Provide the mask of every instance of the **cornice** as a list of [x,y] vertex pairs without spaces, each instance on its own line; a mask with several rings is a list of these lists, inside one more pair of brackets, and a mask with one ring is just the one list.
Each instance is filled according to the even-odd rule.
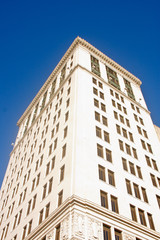
[[46,81],[37,94],[25,111],[19,120],[18,120],[17,124],[19,127],[21,123],[32,108],[34,105],[38,100],[42,94],[44,92],[51,82],[56,76],[56,75],[68,57],[77,45],[81,45],[86,48],[90,51],[98,56],[112,66],[117,70],[124,75],[128,77],[133,81],[140,86],[141,85],[141,81],[136,77],[118,64],[110,58],[108,57],[104,54],[89,43],[83,39],[78,36],[73,42],[60,61],[55,68]]
[[120,223],[123,226],[125,226],[131,229],[146,235],[154,240],[159,240],[160,238],[160,233],[150,229],[125,217],[119,214],[115,213],[88,200],[82,198],[75,195],[70,196],[72,197],[67,198],[61,206],[51,213],[49,217],[45,220],[37,227],[25,238],[26,240],[39,239],[39,238],[42,234],[46,234],[49,230],[50,229],[54,228],[56,224],[59,224],[68,213],[76,210],[79,211],[81,207],[81,211],[88,214],[89,215],[93,215],[98,217],[103,222],[102,216],[103,218],[109,219],[116,223]]

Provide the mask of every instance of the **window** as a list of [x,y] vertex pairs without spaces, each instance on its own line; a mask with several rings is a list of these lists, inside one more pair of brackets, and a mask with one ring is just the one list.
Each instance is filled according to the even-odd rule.
[[103,125],[108,126],[108,122],[106,117],[102,116],[102,121]]
[[156,195],[157,201],[159,207],[160,209],[160,196]]
[[49,157],[51,155],[52,151],[52,143],[49,147]]
[[131,107],[134,111],[135,109],[135,108],[133,104],[134,103],[131,103]]
[[43,220],[43,211],[45,210],[42,209],[39,214],[39,225]]
[[134,114],[134,117],[137,122],[138,122],[138,118],[136,114]]
[[119,120],[118,119],[118,115],[117,112],[114,111],[114,115],[115,119]]
[[122,110],[121,106],[118,102],[117,106],[120,111]]
[[25,226],[24,228],[23,226],[23,231],[22,240],[25,238],[26,234],[26,232],[27,226]]
[[115,97],[119,100],[119,94],[115,93]]
[[132,195],[132,191],[130,181],[126,179],[126,186],[128,194]]
[[57,137],[54,141],[54,151],[56,149],[57,145]]
[[62,204],[63,192],[62,190],[58,195],[58,206],[60,206]]
[[115,101],[112,99],[112,104],[115,108],[116,106]]
[[113,186],[115,186],[114,174],[115,173],[109,170],[108,171],[108,183]]
[[126,149],[127,154],[131,155],[131,152],[130,147],[127,143],[126,145],[125,143]]
[[138,159],[137,152],[135,148],[132,148],[134,158]]
[[99,121],[100,123],[100,114],[97,112],[95,112],[95,120]]
[[123,143],[120,139],[119,142],[119,144],[120,150],[124,151],[124,148]]
[[98,95],[98,90],[95,88],[93,88],[93,93],[96,95]]
[[103,147],[101,145],[97,144],[97,154],[98,156],[103,158]]
[[138,165],[137,168],[138,177],[142,179],[142,176],[141,169]]
[[97,85],[97,80],[94,78],[92,78],[92,82],[96,85]]
[[106,112],[106,107],[102,102],[101,104],[101,110],[105,112]]
[[129,161],[129,165],[131,174],[136,175],[135,172],[134,164],[130,162]]
[[110,88],[110,93],[113,97],[114,95],[112,88],[111,90]]
[[128,138],[127,133],[127,131],[123,128],[122,127],[123,137]]
[[150,157],[149,159],[149,157],[145,155],[146,160],[147,164],[147,165],[151,167]]
[[69,115],[69,110],[65,115],[65,123],[68,119]]
[[52,191],[53,180],[53,176],[49,181],[48,194]]
[[135,197],[139,198],[140,199],[141,199],[139,190],[139,186],[137,184],[133,183],[134,190],[135,194]]
[[33,198],[32,211],[35,207],[36,201],[37,196],[36,194]]
[[144,125],[143,119],[141,118],[139,118],[141,124]]
[[117,198],[111,195],[111,207],[112,211],[118,213],[119,212],[118,209],[118,205]]
[[121,130],[119,125],[116,124],[117,133],[120,134],[121,134]]
[[56,233],[55,240],[60,240],[60,226],[59,224],[56,228]]
[[64,132],[64,136],[62,137],[66,138],[67,134],[68,127],[65,127]]
[[101,131],[101,129],[100,128],[96,126],[96,136],[100,138],[102,138]]
[[99,95],[100,93],[100,98],[104,100],[104,93],[100,92]]
[[145,226],[146,226],[146,222],[145,218],[144,211],[140,209],[137,210],[139,211],[140,223]]
[[123,107],[123,111],[126,115],[127,113],[127,111],[125,107]]
[[122,240],[122,236],[120,231],[115,229],[115,240]]
[[120,90],[120,87],[117,75],[117,73],[113,70],[107,66],[106,65],[106,69],[108,80],[108,82],[115,87]]
[[142,139],[141,142],[143,149],[147,150],[146,149],[146,146],[144,141]]
[[27,215],[30,213],[31,203],[32,200],[31,200],[28,202]]
[[128,119],[124,119],[126,120],[126,124],[129,128],[130,127],[130,123]]
[[64,158],[66,154],[66,143],[62,148],[62,158]]
[[106,149],[105,148],[106,154],[106,160],[110,162],[112,162],[112,152],[110,150]]
[[96,99],[94,99],[94,106],[99,107],[99,101]]
[[151,145],[147,143],[148,151],[151,153],[153,153]]
[[148,199],[146,191],[146,189],[142,187],[143,188],[141,188],[144,202],[148,203]]
[[121,114],[120,117],[120,122],[124,124],[124,118]]
[[152,174],[150,174],[153,186],[157,187],[157,183],[154,175]]
[[142,132],[140,127],[138,125],[137,127],[138,133],[142,135]]
[[100,82],[98,82],[99,87],[102,89],[103,89],[103,84]]
[[123,169],[127,171],[128,171],[127,162],[127,160],[123,158],[122,159]]
[[143,129],[143,133],[144,137],[148,138],[147,132]]
[[49,173],[50,165],[50,161],[46,166],[46,177]]
[[152,159],[153,168],[158,171],[158,169],[156,161]]
[[108,142],[109,143],[110,143],[109,132],[108,134],[105,130],[104,132],[104,141]]
[[108,202],[107,193],[103,191],[100,191],[101,205],[102,206],[106,208],[108,208]]
[[111,240],[111,236],[110,227],[106,226],[108,225],[103,225],[103,239],[106,240]]
[[137,221],[136,210],[135,211],[135,206],[131,205],[130,206],[131,213],[132,219],[133,221]]
[[133,135],[130,131],[129,133],[129,137],[130,141],[134,142]]
[[46,208],[45,214],[45,218],[47,218],[49,215],[50,203],[48,203],[45,208]]
[[32,226],[32,219],[29,223],[28,228],[28,236],[30,234]]
[[105,181],[106,181],[105,174],[105,167],[104,167],[100,165],[98,165],[99,175],[99,179]]
[[100,69],[99,64],[99,60],[97,59],[91,55],[91,71],[97,75],[100,76]]
[[43,187],[43,190],[42,201],[46,196],[47,185],[46,183]]
[[60,170],[60,183],[64,178],[64,174],[65,166],[63,165]]
[[154,223],[152,217],[153,216],[149,213],[147,213],[148,217],[149,224],[151,229],[155,230]]

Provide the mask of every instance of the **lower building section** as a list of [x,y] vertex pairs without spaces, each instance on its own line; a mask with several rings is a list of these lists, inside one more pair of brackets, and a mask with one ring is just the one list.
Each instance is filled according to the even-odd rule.
[[25,240],[160,240],[160,233],[157,232],[139,224],[124,217],[119,214],[111,212],[111,211],[91,202],[73,195],[71,198],[69,198],[44,221],[25,238]]

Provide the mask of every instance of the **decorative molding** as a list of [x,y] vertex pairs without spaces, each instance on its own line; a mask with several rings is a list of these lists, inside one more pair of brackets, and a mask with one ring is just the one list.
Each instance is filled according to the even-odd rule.
[[72,239],[74,237],[79,237],[81,239],[85,239],[85,216],[81,214],[74,212],[72,214],[72,237],[71,235]]
[[98,221],[90,217],[88,217],[88,240],[98,240],[102,239],[102,226],[101,222]]
[[126,233],[123,233],[123,239],[126,240],[136,240],[136,237],[130,235]]
[[121,73],[126,76],[140,86],[141,85],[141,81],[136,77],[118,64],[110,58],[108,57],[104,54],[89,43],[83,39],[79,37],[77,37],[73,42],[60,61],[55,68],[46,81],[37,94],[25,111],[19,120],[18,119],[17,125],[19,126],[33,106],[49,85],[51,82],[56,76],[56,75],[60,70],[60,69],[63,65],[71,53],[75,48],[76,46],[80,45],[86,48],[90,51],[98,56],[103,60],[108,63],[117,70]]

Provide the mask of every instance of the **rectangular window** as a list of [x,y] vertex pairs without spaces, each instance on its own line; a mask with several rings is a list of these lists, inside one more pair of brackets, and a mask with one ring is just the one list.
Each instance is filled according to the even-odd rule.
[[151,167],[150,157],[149,159],[149,157],[145,155],[146,160],[147,164],[147,165]]
[[53,180],[53,176],[49,181],[48,194],[52,191]]
[[63,194],[63,189],[58,195],[58,207],[62,204]]
[[127,171],[128,171],[127,162],[127,160],[123,158],[122,159],[123,169]]
[[[125,86],[125,90],[126,90],[128,95],[131,99],[135,100],[135,98],[132,88],[131,84],[128,80],[124,79]],[[134,110],[134,106],[135,105],[131,104],[132,109]]]
[[153,168],[158,171],[158,169],[156,161],[152,159]]
[[146,191],[146,189],[142,187],[143,188],[141,188],[144,202],[148,203],[148,199]]
[[139,213],[139,215],[140,221],[142,225],[146,226],[146,222],[145,218],[144,211],[140,209],[138,209]]
[[46,183],[43,187],[43,190],[42,201],[46,196],[47,185]]
[[106,107],[102,102],[101,104],[101,110],[105,112],[106,112]]
[[62,158],[64,158],[66,154],[66,143],[62,148]]
[[124,124],[124,117],[122,115],[118,115],[120,116],[120,122]]
[[156,195],[157,201],[159,207],[160,209],[160,196]]
[[99,64],[99,60],[97,59],[91,55],[91,71],[97,75],[100,76],[100,69]]
[[133,157],[136,159],[138,159],[138,157],[137,152],[135,148],[132,148],[133,153]]
[[45,217],[46,219],[49,215],[50,203],[48,203],[45,208],[46,208],[45,211]]
[[39,224],[42,223],[43,219],[43,211],[45,210],[42,209],[39,214]]
[[115,240],[122,240],[122,238],[121,231],[115,229]]
[[111,236],[110,227],[106,226],[108,225],[103,225],[103,239],[106,240],[111,240]]
[[28,228],[28,236],[31,232],[32,226],[32,219],[29,223]]
[[112,152],[110,150],[106,149],[105,148],[106,154],[106,160],[110,162],[112,162]]
[[120,150],[124,151],[123,141],[119,140],[119,146]]
[[67,137],[67,133],[68,127],[66,126],[64,130],[64,136],[62,137],[66,138]]
[[94,78],[92,78],[92,82],[96,85],[97,85],[97,80]]
[[108,126],[108,122],[106,117],[102,116],[102,121],[103,125]]
[[100,191],[101,205],[102,206],[106,208],[108,208],[108,202],[107,193],[103,191]]
[[135,211],[135,206],[131,205],[130,206],[131,213],[132,219],[133,221],[137,221],[136,210]]
[[131,150],[129,145],[127,144],[125,144],[126,148],[126,150],[127,154],[131,155]]
[[22,240],[25,238],[26,234],[26,232],[27,226],[23,227],[23,229]]
[[108,80],[108,82],[115,87],[120,90],[120,87],[117,75],[117,73],[113,70],[107,66],[106,65],[106,69]]
[[64,178],[64,174],[65,166],[63,165],[60,170],[60,183]]
[[119,120],[118,119],[118,115],[117,112],[114,111],[114,115],[115,119]]
[[99,91],[100,97],[100,98],[104,100],[104,93],[100,92]]
[[95,120],[99,121],[100,123],[100,114],[97,112],[95,112]]
[[60,240],[60,226],[59,224],[56,228],[56,233],[55,240]]
[[103,158],[103,147],[101,145],[97,144],[97,154],[98,156]]
[[137,167],[137,171],[138,175],[139,178],[143,179],[141,171],[141,169],[138,165]]
[[94,99],[94,106],[99,107],[99,101],[96,99]]
[[146,150],[146,146],[144,141],[142,140],[141,139],[141,143],[144,150]]
[[101,129],[100,128],[96,126],[96,136],[100,138],[102,138]]
[[153,219],[151,214],[149,213],[147,213],[148,217],[149,224],[151,229],[155,230]]
[[151,145],[147,143],[148,151],[151,153],[153,153]]
[[157,187],[157,183],[154,175],[152,174],[150,174],[153,186]]
[[108,134],[105,130],[104,132],[104,141],[108,142],[109,143],[110,143],[109,132]]
[[127,133],[127,131],[123,128],[122,127],[123,137],[128,138]]
[[136,175],[135,172],[134,164],[130,162],[129,161],[129,165],[131,174]]
[[93,88],[93,93],[98,96],[98,90],[95,88]]
[[116,124],[116,129],[118,134],[121,134],[121,130],[119,125]]
[[104,167],[100,165],[98,165],[99,175],[99,179],[105,181],[106,181],[105,174],[105,167]]
[[130,141],[134,142],[133,135],[130,131],[129,133],[129,137]]
[[115,186],[114,172],[113,172],[109,170],[108,171],[108,182],[110,185]]
[[134,191],[135,193],[135,197],[141,199],[139,190],[139,186],[137,184],[133,183]]
[[113,212],[119,213],[118,209],[118,205],[117,198],[111,195],[111,207]]
[[125,179],[126,181],[126,186],[128,194],[132,195],[132,193],[131,184],[129,180]]

